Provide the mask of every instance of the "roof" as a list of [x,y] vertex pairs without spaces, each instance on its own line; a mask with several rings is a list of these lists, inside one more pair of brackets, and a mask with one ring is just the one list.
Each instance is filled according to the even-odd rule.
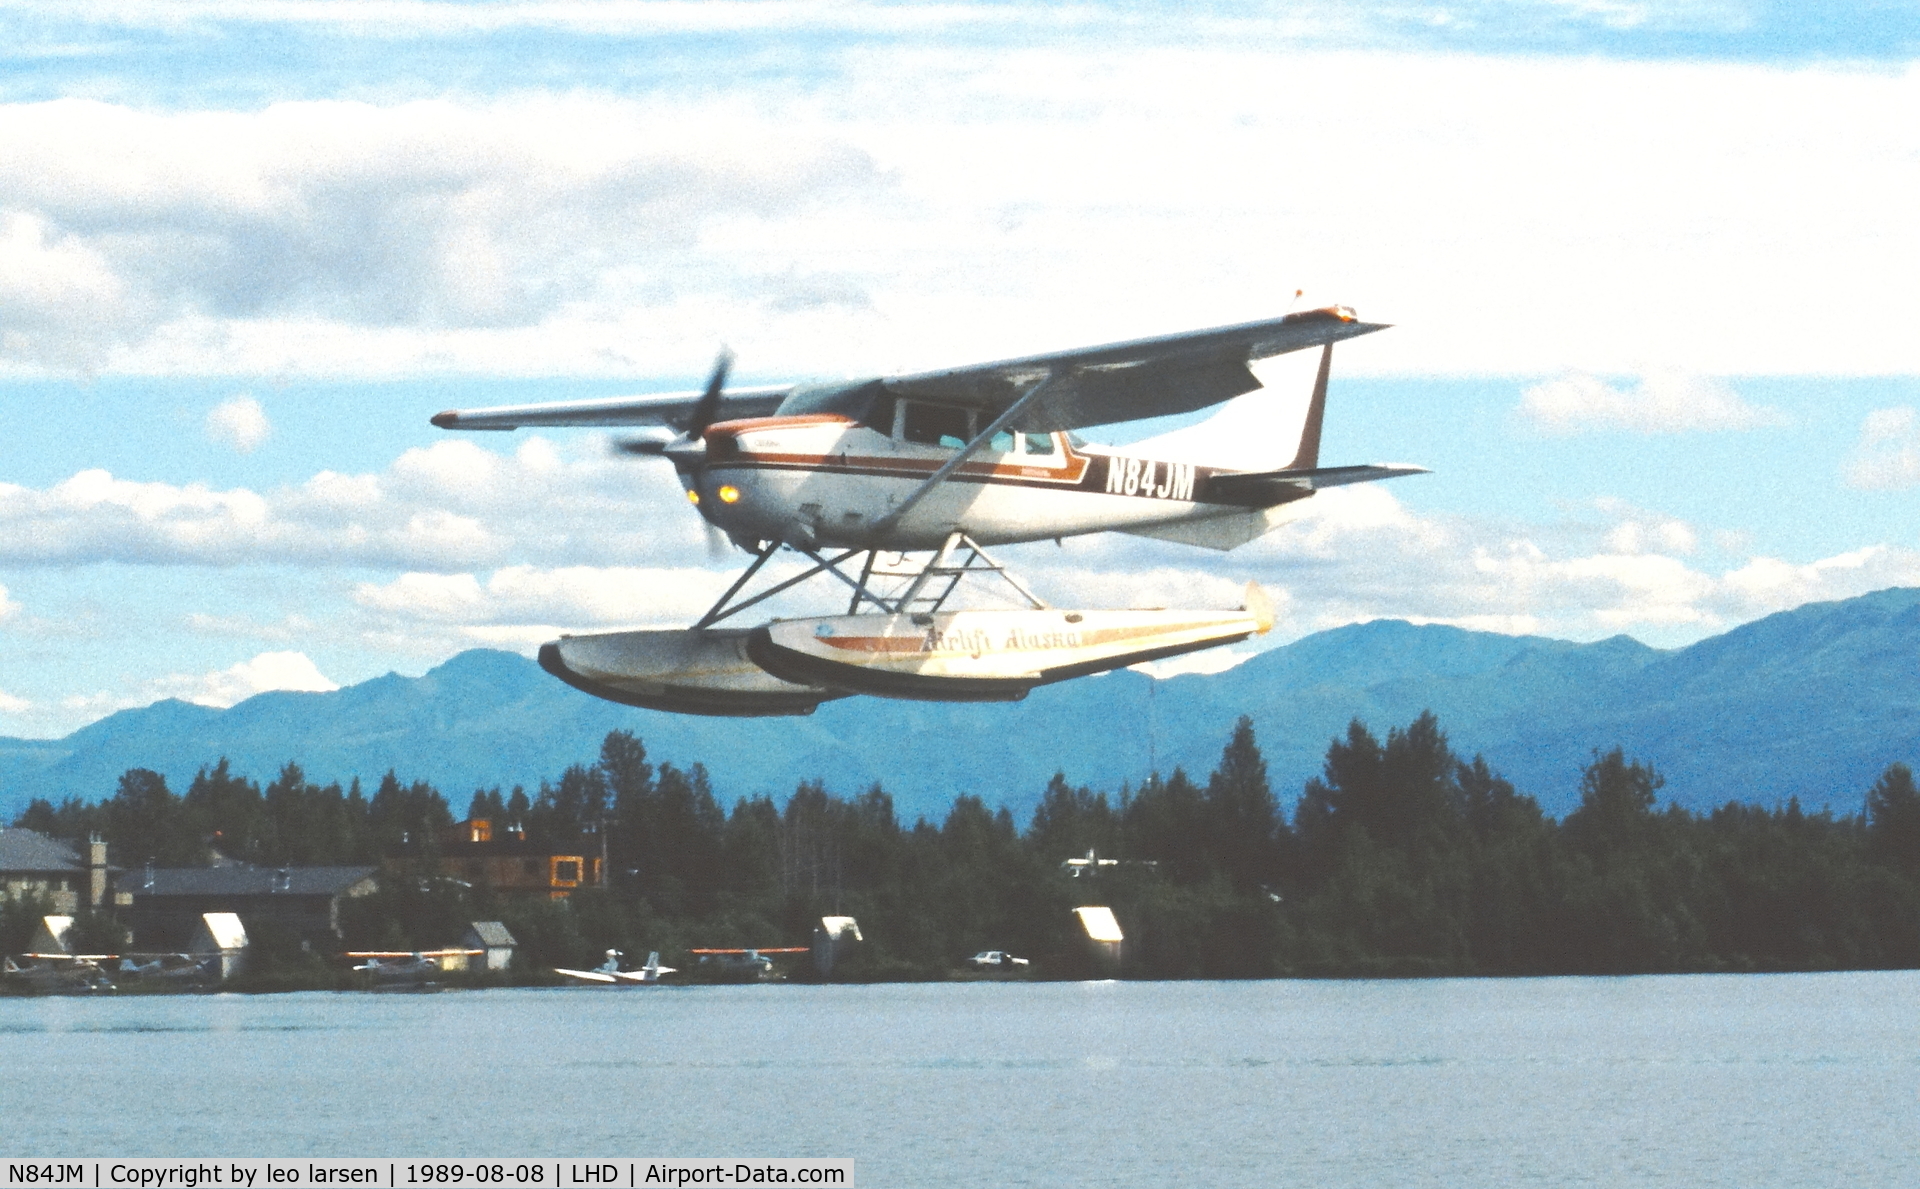
[[477,921],[470,924],[470,935],[483,946],[488,948],[513,947],[517,945],[513,936],[503,923],[496,921]]
[[1123,935],[1117,920],[1108,906],[1082,906],[1074,909],[1088,937],[1095,942],[1123,942]]
[[71,915],[50,915],[43,917],[29,944],[34,953],[70,953],[69,939],[74,921]]
[[858,942],[864,940],[854,917],[846,916],[826,916],[821,919],[821,931],[829,938],[835,940],[849,940]]
[[336,896],[376,874],[379,868],[368,866],[288,867],[279,868],[238,865],[206,868],[133,868],[120,873],[115,890],[132,893],[135,897],[244,896],[292,895],[297,896]]
[[234,950],[247,948],[248,941],[244,926],[237,914],[222,912],[210,912],[202,915],[202,931],[214,948],[221,950]]
[[0,829],[0,872],[73,872],[86,870],[78,854],[69,846],[30,829]]

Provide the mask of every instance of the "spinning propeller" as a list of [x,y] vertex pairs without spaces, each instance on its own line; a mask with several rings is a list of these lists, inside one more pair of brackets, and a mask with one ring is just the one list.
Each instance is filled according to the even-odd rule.
[[[671,462],[679,474],[697,478],[706,461],[705,432],[717,419],[726,379],[733,357],[731,352],[723,347],[718,355],[702,395],[690,412],[683,431],[675,437],[661,435],[629,438],[616,441],[615,448],[620,453],[645,457],[662,457]],[[702,520],[706,529],[709,555],[715,559],[725,558],[729,550],[729,537],[703,515]]]

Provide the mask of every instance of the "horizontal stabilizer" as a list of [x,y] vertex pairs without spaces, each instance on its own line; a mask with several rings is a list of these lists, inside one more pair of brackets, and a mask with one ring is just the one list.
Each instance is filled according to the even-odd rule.
[[1257,506],[1276,504],[1299,498],[1302,494],[1328,488],[1418,474],[1430,473],[1426,467],[1394,464],[1372,464],[1349,466],[1282,470],[1213,476],[1209,481],[1207,494],[1224,502]]

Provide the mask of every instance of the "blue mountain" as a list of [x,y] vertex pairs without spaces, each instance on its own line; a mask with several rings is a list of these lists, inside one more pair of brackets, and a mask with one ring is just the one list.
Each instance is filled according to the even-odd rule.
[[436,784],[460,811],[475,788],[537,786],[575,763],[590,763],[608,730],[634,731],[657,762],[706,765],[722,800],[764,793],[782,797],[800,780],[819,778],[840,794],[882,783],[906,817],[943,815],[955,795],[970,792],[1025,817],[1053,772],[1110,791],[1155,769],[1209,772],[1239,715],[1252,716],[1277,792],[1289,803],[1320,769],[1328,742],[1357,717],[1380,735],[1431,708],[1462,755],[1478,753],[1556,815],[1577,804],[1579,772],[1595,750],[1620,745],[1667,777],[1663,797],[1697,810],[1732,801],[1858,811],[1865,790],[1889,762],[1920,762],[1920,590],[1895,589],[1776,614],[1682,649],[1656,650],[1623,636],[1588,644],[1380,620],[1326,631],[1259,655],[1224,673],[1155,680],[1128,671],[1042,689],[1016,705],[961,705],[845,699],[804,718],[733,720],[671,716],[599,702],[555,681],[516,653],[469,650],[416,679],[392,674],[330,693],[268,692],[223,711],[171,700],[113,715],[59,740],[0,739],[0,811],[10,818],[30,798],[105,797],[127,767],[155,768],[182,790],[198,768],[228,756],[236,770],[266,781],[293,760],[313,779],[373,782],[388,770]]

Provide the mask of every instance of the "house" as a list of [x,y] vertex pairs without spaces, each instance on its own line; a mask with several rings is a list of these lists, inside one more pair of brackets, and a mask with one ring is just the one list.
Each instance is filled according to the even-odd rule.
[[249,941],[244,926],[237,914],[222,912],[203,913],[200,922],[189,941],[185,952],[196,957],[219,958],[216,968],[219,979],[223,981],[243,971]]
[[489,819],[472,819],[457,823],[444,843],[436,864],[443,875],[498,892],[543,894],[552,899],[565,899],[577,888],[602,886],[605,867],[601,856],[572,853],[527,840],[523,830],[511,829],[495,832]]
[[230,914],[257,927],[265,921],[288,927],[304,939],[334,943],[340,936],[340,909],[343,901],[372,893],[377,887],[377,868],[361,866],[309,867],[262,867],[233,863],[209,868],[142,868],[121,872],[115,884],[117,906],[132,930],[134,947],[144,951],[185,950],[203,925],[205,913]]
[[501,921],[478,921],[472,923],[462,942],[465,949],[482,951],[480,968],[489,971],[504,971],[509,969],[517,942]]
[[73,914],[83,907],[99,907],[104,900],[108,876],[105,843],[96,838],[91,841],[85,861],[69,846],[30,829],[0,829],[0,897],[19,899],[39,895],[47,896],[56,913]]
[[840,960],[849,955],[854,945],[864,941],[855,917],[845,916],[825,916],[814,929],[811,949],[816,972],[822,977],[829,977]]

